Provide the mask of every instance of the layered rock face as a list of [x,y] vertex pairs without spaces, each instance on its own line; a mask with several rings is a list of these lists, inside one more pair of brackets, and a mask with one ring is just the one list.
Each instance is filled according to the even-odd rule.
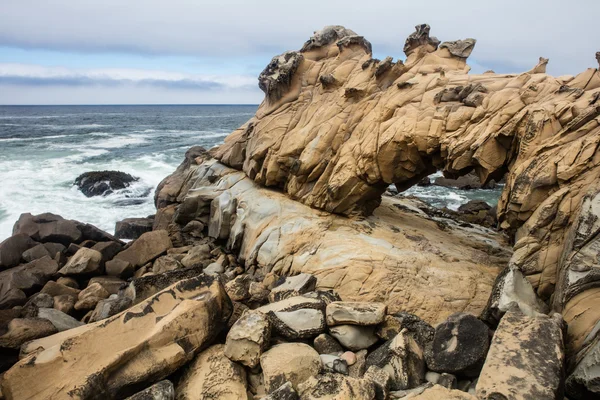
[[438,323],[454,312],[465,311],[478,315],[486,305],[495,277],[510,257],[502,236],[482,227],[463,227],[451,220],[429,216],[418,207],[423,205],[415,201],[386,198],[373,216],[365,220],[347,218],[312,209],[281,194],[261,188],[243,173],[227,167],[216,161],[198,157],[196,165],[189,166],[182,186],[187,189],[174,219],[206,218],[210,220],[208,235],[225,240],[227,250],[237,254],[247,271],[263,276],[270,274],[281,276],[309,273],[316,276],[318,289],[334,289],[346,300],[387,302],[390,312],[405,311],[415,313],[431,323]]
[[515,242],[511,265],[525,274],[541,298],[552,303],[554,310],[563,312],[569,326],[568,338],[572,351],[579,351],[595,339],[600,314],[589,305],[599,299],[598,261],[592,256],[597,234],[595,226],[599,211],[595,207],[600,158],[596,149],[600,140],[600,73],[593,67],[576,76],[551,77],[544,72],[549,59],[541,58],[534,68],[522,74],[494,74],[470,75],[466,61],[476,42],[470,39],[441,43],[429,35],[429,27],[423,24],[406,40],[406,61],[376,60],[371,57],[371,46],[364,38],[339,27],[328,27],[318,33],[300,50],[275,57],[259,78],[267,95],[254,117],[231,135],[213,154],[222,163],[240,171],[260,185],[280,189],[299,202],[332,213],[370,215],[381,203],[381,195],[390,183],[404,190],[435,170],[443,170],[446,176],[454,177],[475,171],[483,183],[506,175],[506,185],[498,206],[499,225],[513,237]]

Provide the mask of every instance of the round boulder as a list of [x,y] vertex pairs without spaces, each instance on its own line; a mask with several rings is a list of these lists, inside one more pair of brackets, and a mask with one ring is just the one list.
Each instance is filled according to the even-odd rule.
[[472,377],[477,376],[483,366],[489,347],[490,340],[488,326],[473,315],[464,313],[455,313],[444,322],[436,327],[431,353],[426,353],[426,361],[429,369],[436,372],[444,372]]

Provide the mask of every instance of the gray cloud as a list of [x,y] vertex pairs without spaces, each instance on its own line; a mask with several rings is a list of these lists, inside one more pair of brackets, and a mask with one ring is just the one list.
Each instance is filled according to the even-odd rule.
[[286,50],[299,48],[314,30],[330,24],[342,24],[363,35],[372,42],[376,56],[391,55],[401,59],[404,39],[412,31],[415,24],[426,22],[432,26],[432,33],[444,41],[474,36],[479,41],[471,58],[482,68],[509,67],[518,72],[534,66],[539,56],[550,57],[549,72],[556,74],[573,74],[597,65],[593,56],[600,48],[599,35],[595,29],[600,3],[596,0],[573,0],[567,4],[560,0],[534,1],[512,0],[470,0],[450,2],[444,0],[414,1],[382,0],[375,2],[344,0],[285,2],[272,0],[248,1],[223,0],[211,3],[192,0],[106,0],[102,1],[42,0],[3,1],[0,17],[0,45],[88,52],[118,52],[228,57],[260,56],[266,58]]

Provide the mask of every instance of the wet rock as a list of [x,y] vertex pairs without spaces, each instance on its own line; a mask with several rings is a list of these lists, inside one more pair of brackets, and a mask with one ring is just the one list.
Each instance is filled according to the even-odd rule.
[[108,318],[121,312],[132,306],[132,300],[126,297],[120,297],[114,294],[108,297],[107,299],[103,299],[98,302],[91,315],[89,319],[90,323],[102,320]]
[[32,239],[25,233],[21,233],[19,234],[15,234],[0,243],[0,268],[8,268],[13,267],[19,264],[23,253],[28,250],[36,246],[37,242]]
[[133,265],[128,261],[114,259],[105,263],[105,267],[107,275],[119,277],[125,279],[130,277],[134,275],[135,270]]
[[290,339],[307,338],[316,336],[324,332],[326,325],[324,312],[325,304],[319,300],[306,298],[301,296],[297,296],[260,307],[258,310],[269,315],[274,331],[286,338]]
[[74,183],[86,197],[99,196],[104,196],[112,193],[116,190],[127,188],[134,182],[138,181],[139,179],[129,174],[119,171],[90,171],[80,175],[75,179]]
[[65,313],[53,308],[39,308],[38,312],[37,317],[45,319],[51,322],[54,326],[58,332],[59,332],[75,328],[79,326],[83,325],[83,323],[70,316]]
[[330,328],[330,333],[343,347],[353,351],[356,351],[366,349],[376,343],[378,339],[374,332],[374,327],[370,326],[341,325]]
[[447,320],[436,327],[432,348],[432,353],[426,355],[427,366],[430,370],[468,376],[477,376],[482,367],[489,348],[489,328],[481,321],[472,315],[463,313],[457,313],[450,316]]
[[114,258],[120,260],[129,262],[134,268],[138,268],[153,260],[173,247],[167,231],[163,230],[154,231],[145,233],[135,240],[131,246],[117,254]]
[[131,239],[133,240],[138,238],[144,233],[152,231],[153,224],[154,222],[154,218],[128,218],[116,222],[115,231],[115,237],[121,239]]
[[415,340],[405,331],[401,331],[395,338],[381,346],[367,356],[366,363],[367,368],[374,366],[382,369],[388,373],[391,379],[391,390],[405,390],[419,385],[424,381],[425,373],[425,364],[422,350]]
[[344,351],[340,344],[331,335],[324,333],[319,335],[315,338],[313,342],[313,346],[319,354],[324,354],[339,355],[343,353]]
[[15,318],[8,323],[7,328],[7,332],[0,336],[0,347],[12,349],[18,349],[22,344],[31,340],[51,335],[57,332],[56,328],[49,320],[40,318]]
[[506,311],[515,305],[525,314],[531,316],[546,314],[548,311],[548,307],[536,294],[531,284],[523,275],[521,271],[515,268],[507,267],[499,274],[494,283],[494,286],[487,305],[482,313],[480,318],[493,326],[496,326]]
[[375,387],[372,381],[363,379],[357,379],[339,374],[329,373],[317,376],[312,376],[302,383],[298,384],[298,392],[302,400],[337,399],[370,400],[375,398]]
[[177,398],[181,400],[212,399],[221,399],[228,400],[247,399],[246,376],[244,368],[240,365],[232,361],[224,355],[224,345],[218,344],[210,347],[198,355],[186,368],[177,386]]
[[268,394],[272,392],[288,381],[297,389],[299,384],[311,377],[317,376],[321,369],[321,361],[318,353],[308,345],[301,343],[287,343],[274,346],[263,354],[260,359],[260,364],[263,371],[265,386]]
[[203,275],[179,282],[125,312],[102,323],[86,325],[30,343],[30,347],[39,352],[33,357],[25,357],[4,374],[2,388],[9,398],[33,400],[64,397],[68,392],[77,393],[79,397],[119,398],[134,393],[145,383],[163,379],[188,362],[220,332],[231,312],[230,303],[221,284],[216,280]]
[[334,302],[326,306],[327,325],[332,326],[345,324],[358,325],[376,325],[383,322],[386,310],[386,305],[382,303],[362,302]]
[[281,282],[276,283],[275,287],[272,288],[269,297],[269,302],[274,302],[278,301],[310,292],[314,290],[316,285],[317,279],[312,275],[303,273],[295,276],[287,277]]
[[47,256],[32,262],[0,272],[0,309],[10,308],[17,305],[25,304],[28,294],[37,289],[42,287],[48,281],[58,273],[58,264]]
[[328,354],[320,354],[320,357],[324,371],[329,372],[339,373],[344,375],[348,375],[348,366],[347,362],[343,359],[337,356]]
[[31,262],[46,256],[53,257],[46,248],[43,244],[39,244],[23,252],[22,259],[26,262]]
[[102,274],[102,269],[101,265],[102,255],[99,251],[83,247],[82,247],[72,256],[64,267],[60,269],[59,273],[63,275],[83,275]]
[[234,323],[227,335],[224,351],[226,356],[233,361],[238,362],[248,367],[253,368],[259,364],[261,355],[268,347],[271,335],[271,325],[268,317],[260,311],[247,311]]
[[[434,185],[439,186],[464,190],[477,189],[493,188],[493,185],[491,184],[487,186],[483,185],[476,174],[473,173],[461,176],[455,179],[443,177],[439,177],[434,180]],[[483,206],[483,204],[477,202],[472,205],[478,205]],[[491,206],[487,205],[488,209]]]
[[262,398],[261,400],[298,400],[300,399],[291,382],[287,382],[282,385],[267,396]]
[[385,400],[388,398],[391,385],[391,379],[389,374],[384,370],[375,366],[370,366],[364,376],[364,379],[372,381],[374,385],[375,391],[375,400]]
[[477,398],[484,400],[490,400],[502,397],[509,399],[524,398],[547,399],[562,399],[564,387],[563,376],[564,351],[563,342],[563,320],[559,313],[551,317],[547,316],[527,316],[516,307],[510,309],[503,317],[494,335],[488,355],[478,380],[476,388]]
[[168,380],[163,380],[153,385],[148,388],[137,393],[131,396],[126,398],[125,400],[175,400],[175,390],[173,384]]

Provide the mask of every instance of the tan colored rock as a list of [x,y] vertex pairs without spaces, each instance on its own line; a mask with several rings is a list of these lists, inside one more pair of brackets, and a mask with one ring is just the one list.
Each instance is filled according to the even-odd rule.
[[386,305],[382,303],[368,302],[334,302],[327,305],[326,311],[327,323],[330,326],[346,324],[361,325],[377,325],[383,322],[386,311]]
[[65,398],[70,393],[72,398],[86,398],[93,395],[106,398],[123,397],[144,382],[159,380],[169,375],[187,362],[219,332],[224,325],[231,311],[231,305],[221,284],[215,279],[202,275],[174,284],[139,304],[108,319],[69,330],[31,343],[21,351],[25,355],[30,354],[5,373],[2,383],[2,390],[7,399],[32,399]]
[[165,252],[173,246],[167,231],[163,230],[157,230],[142,234],[131,246],[117,254],[114,258],[118,260],[127,261],[136,268],[138,268],[153,260]]
[[[423,203],[413,200],[386,197],[374,215],[364,220],[356,220],[323,213],[305,206],[281,194],[260,188],[243,174],[214,161],[194,166],[189,179],[194,181],[187,196],[209,199],[227,190],[238,199],[238,210],[243,210],[235,219],[227,245],[249,269],[280,276],[310,274],[317,278],[317,290],[333,289],[346,301],[370,301],[386,303],[389,313],[404,311],[415,313],[431,324],[439,323],[454,312],[463,311],[480,314],[487,302],[495,278],[510,256],[503,237],[486,229],[477,227],[466,228],[453,221],[427,215]],[[437,223],[449,226],[443,231]]]
[[260,311],[253,311],[249,310],[242,315],[233,325],[227,335],[226,341],[224,349],[224,354],[233,361],[238,362],[248,367],[253,368],[259,364],[261,355],[268,347],[271,335],[271,325],[268,317]]
[[52,335],[58,331],[56,327],[48,320],[43,318],[15,318],[8,323],[7,330],[0,338],[0,347],[15,349],[19,349],[22,344],[31,340]]
[[375,384],[370,380],[353,378],[339,374],[329,373],[315,377],[311,377],[304,382],[298,385],[298,392],[301,400],[342,400],[346,399],[367,400],[371,400],[375,398]]
[[230,400],[247,399],[246,374],[243,367],[227,358],[224,353],[224,345],[219,344],[210,347],[201,353],[187,366],[183,375],[176,389],[177,396],[177,400],[202,400],[217,399]]
[[563,319],[558,313],[553,316],[528,316],[516,307],[509,310],[502,319],[494,335],[486,361],[477,382],[476,391],[477,397],[482,400],[494,400],[501,396],[508,400],[516,400],[529,398],[544,399],[562,399],[564,395],[564,374]]
[[262,355],[260,359],[260,364],[263,371],[265,387],[268,393],[272,392],[288,381],[297,389],[299,384],[307,380],[308,378],[316,376],[321,371],[321,360],[318,353],[308,345],[301,343],[288,343],[284,344],[275,345]]
[[406,399],[419,400],[478,400],[478,398],[468,393],[458,390],[451,390],[439,385],[434,385],[433,387],[426,389],[421,393],[417,394],[410,394],[404,398]]
[[100,300],[108,298],[110,294],[101,284],[96,282],[97,283],[93,283],[80,292],[78,296],[78,300],[73,307],[77,310],[90,310],[95,308],[97,304]]
[[[373,59],[369,42],[352,35],[329,41],[315,36],[309,40],[310,46],[275,57],[258,78],[265,97],[254,117],[227,137],[224,144],[211,152],[221,163],[239,171],[259,185],[283,190],[289,197],[309,206],[332,213],[369,215],[382,204],[381,195],[391,183],[401,192],[436,170],[443,170],[446,175],[456,177],[475,171],[482,184],[506,175],[506,183],[498,205],[499,226],[514,238],[515,248],[510,265],[523,272],[542,301],[553,299],[553,311],[563,312],[571,331],[568,336],[570,354],[580,352],[587,336],[600,321],[600,317],[589,305],[599,298],[587,292],[599,286],[598,263],[591,258],[595,240],[572,243],[580,212],[596,195],[600,164],[596,150],[600,141],[600,107],[597,91],[600,86],[600,71],[595,65],[574,77],[554,77],[545,73],[548,59],[542,57],[531,70],[517,74],[470,74],[466,61],[476,41],[470,39],[441,42],[430,35],[430,27],[423,23],[405,42],[405,62]],[[244,199],[219,193],[237,200],[238,208]],[[293,273],[314,271],[296,267]],[[583,236],[596,237],[595,231],[588,231]],[[574,299],[578,292],[588,299]],[[297,265],[284,260],[281,265]],[[337,33],[325,37],[338,38]]]
[[66,314],[70,314],[73,312],[75,304],[77,301],[77,297],[73,295],[64,294],[53,297],[54,303],[53,307],[58,310]]
[[82,247],[72,256],[64,267],[58,272],[63,275],[78,275],[101,274],[101,267],[102,255],[99,251],[88,248]]

